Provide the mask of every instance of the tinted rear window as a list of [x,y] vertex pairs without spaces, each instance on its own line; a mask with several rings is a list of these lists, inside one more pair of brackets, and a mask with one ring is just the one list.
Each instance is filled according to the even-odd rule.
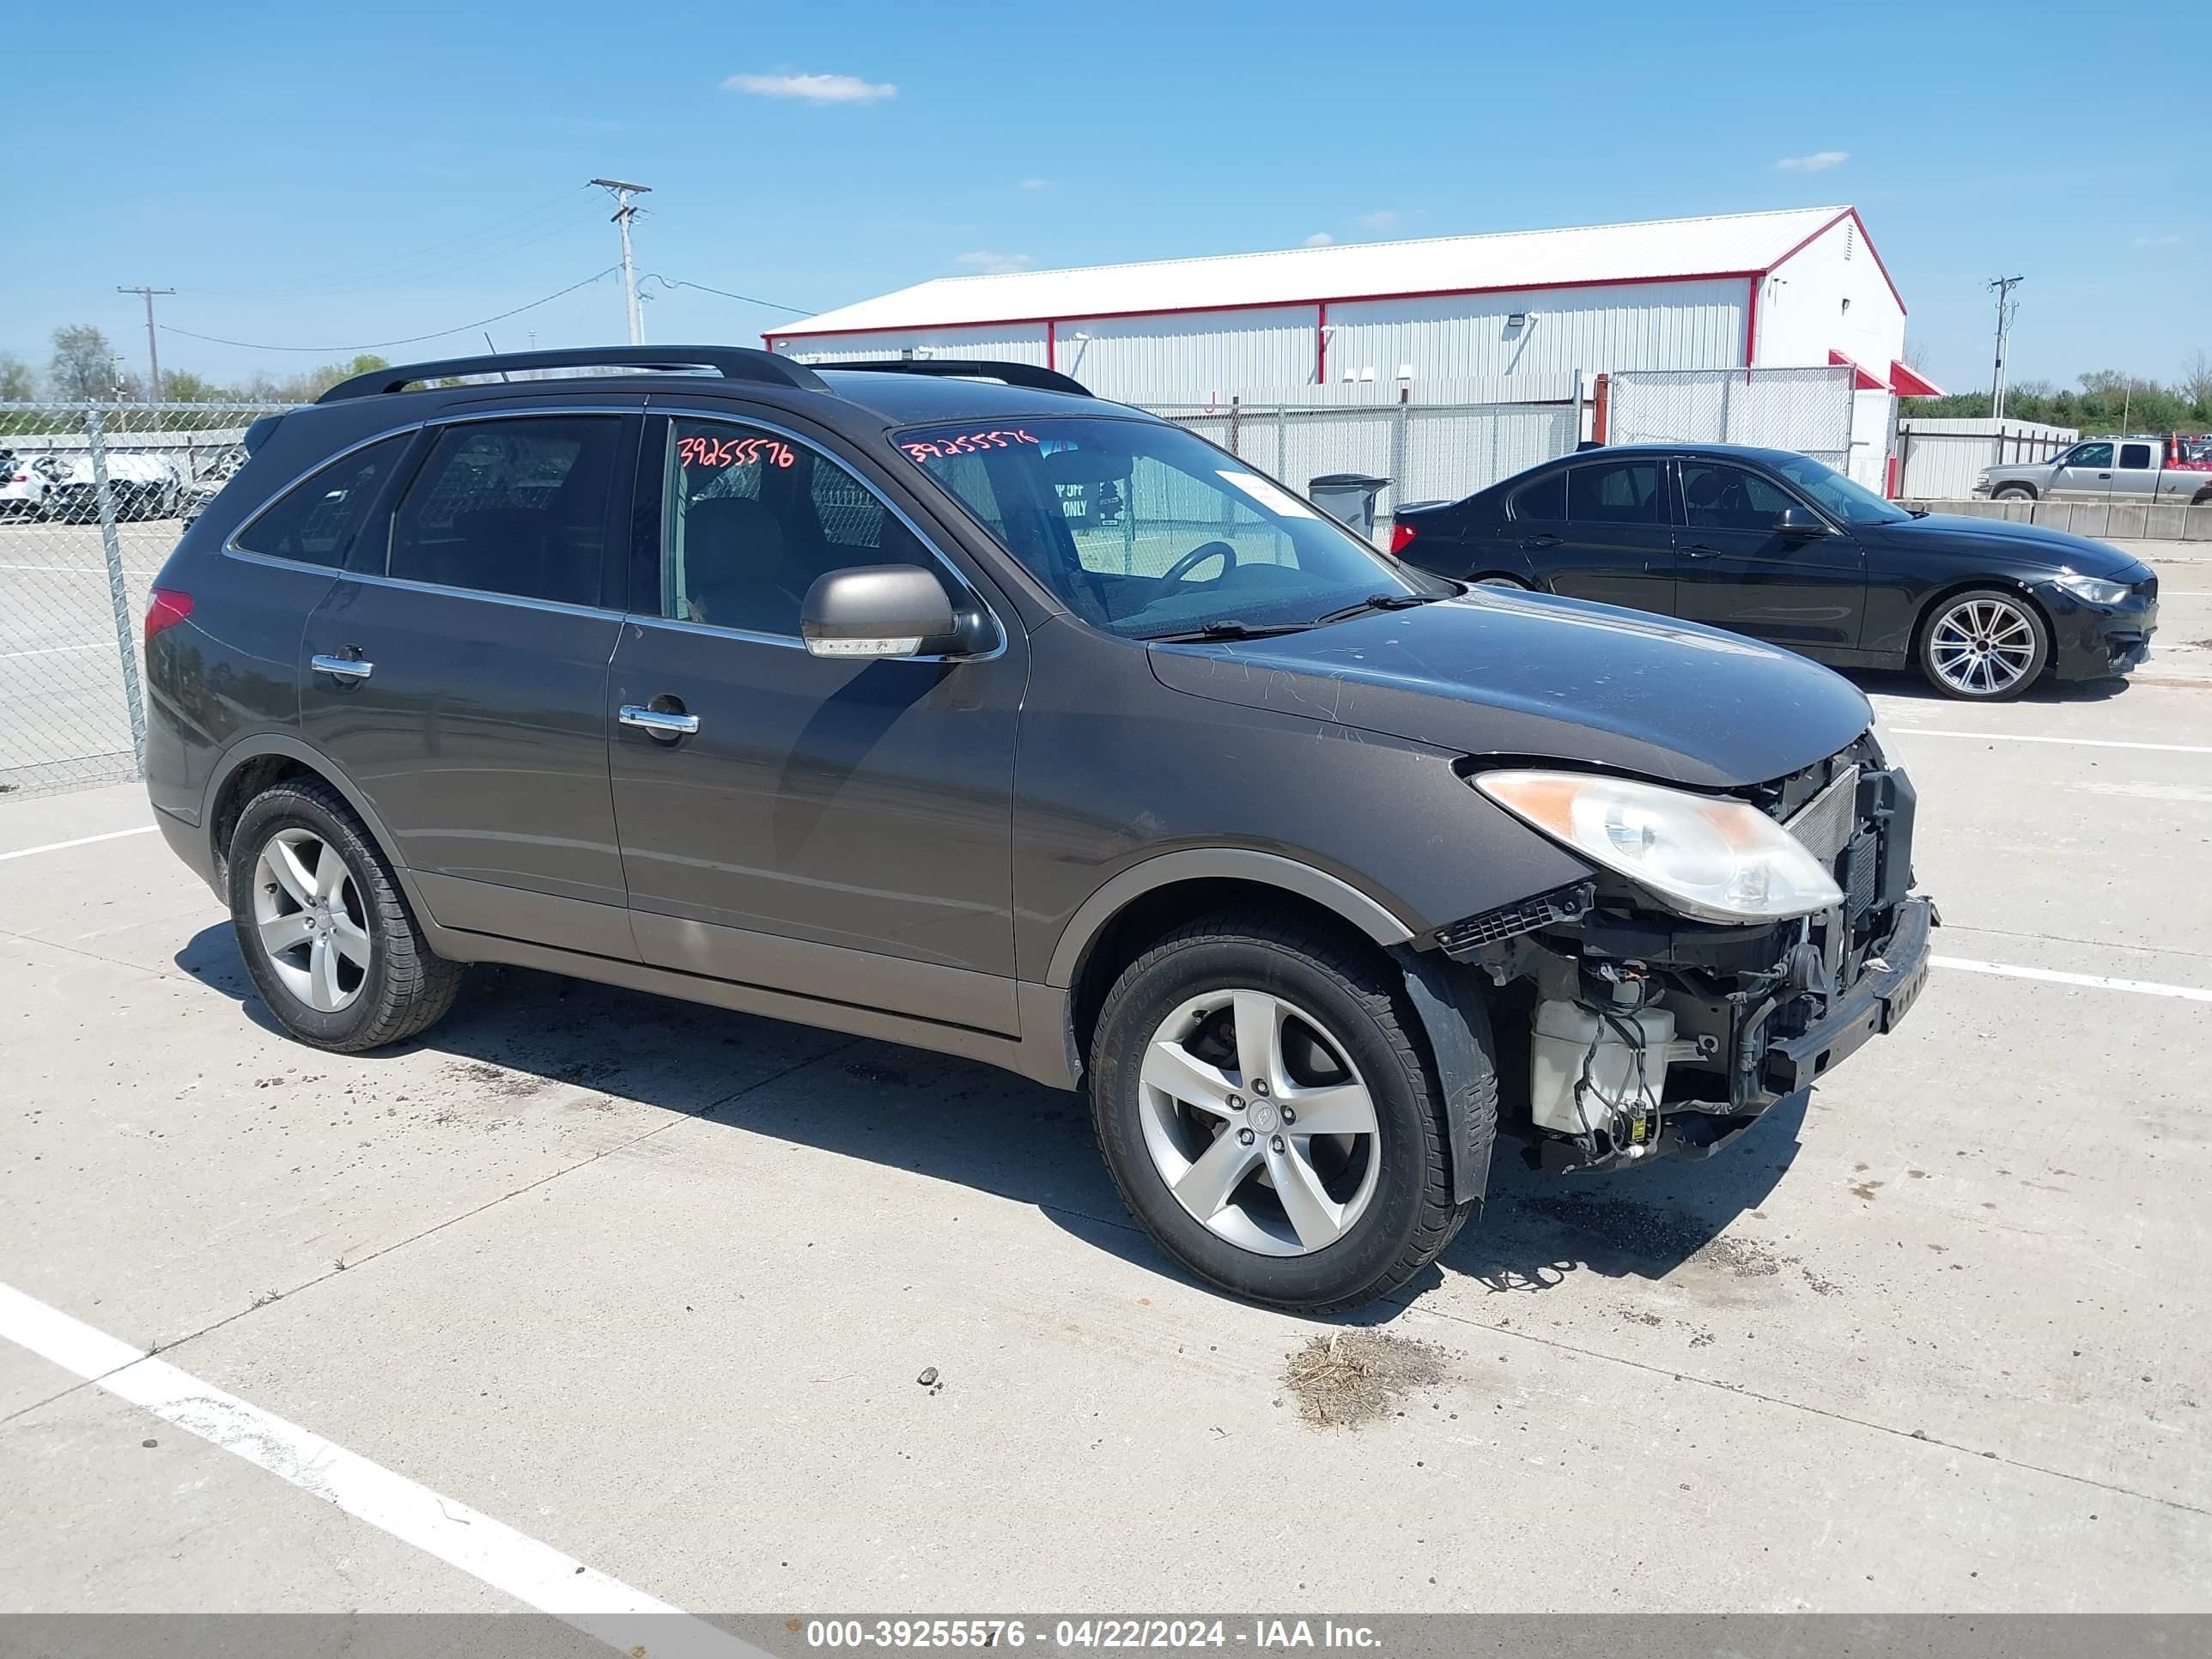
[[1649,459],[1595,463],[1571,469],[1567,515],[1574,521],[1652,525],[1662,521],[1657,462]]
[[407,490],[395,519],[389,568],[391,576],[465,589],[586,606],[599,605],[608,514],[620,422],[614,416],[550,416],[505,419],[445,427]]
[[1511,515],[1516,521],[1559,520],[1565,519],[1566,474],[1559,471],[1532,482],[1514,493],[1510,499]]
[[394,468],[398,466],[413,439],[410,433],[381,440],[338,459],[295,486],[233,536],[233,544],[245,551],[334,568],[343,562]]

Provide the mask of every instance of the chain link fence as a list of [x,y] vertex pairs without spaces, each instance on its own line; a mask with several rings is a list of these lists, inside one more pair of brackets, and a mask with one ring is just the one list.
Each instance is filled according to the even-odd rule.
[[1844,367],[1620,371],[1610,374],[1610,410],[1606,438],[1612,443],[1717,443],[1758,446],[1796,451],[1840,472],[1851,470],[1854,413],[1853,369]]
[[1139,406],[1199,433],[1300,493],[1313,478],[1336,473],[1362,473],[1391,481],[1376,500],[1377,533],[1387,540],[1387,522],[1402,503],[1459,498],[1576,447],[1582,429],[1581,407],[1576,403],[1392,403],[1312,404],[1237,398],[1226,405],[1146,402]]
[[152,581],[189,520],[240,460],[245,428],[284,405],[0,404],[0,795],[18,796],[129,780],[139,775],[144,730],[139,634]]

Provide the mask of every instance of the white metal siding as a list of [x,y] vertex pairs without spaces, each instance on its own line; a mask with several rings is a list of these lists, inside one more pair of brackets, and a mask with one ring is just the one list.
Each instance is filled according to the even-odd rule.
[[1763,366],[1790,367],[1825,365],[1831,349],[1838,350],[1880,378],[1887,380],[1892,362],[1903,356],[1905,316],[1856,222],[1847,218],[1775,269],[1765,283],[1759,309],[1757,362]]
[[1155,398],[1200,401],[1217,395],[1224,398],[1254,386],[1292,386],[1311,382],[1314,362],[1315,312],[1311,307],[1272,307],[1148,317],[1063,320],[1057,326],[1059,367],[1102,397],[1121,400]]
[[968,357],[1042,365],[1047,362],[1047,336],[1044,324],[888,331],[864,334],[842,334],[810,338],[775,338],[774,350],[815,365],[897,357],[906,351],[926,349],[929,355],[945,357]]
[[[1410,364],[1415,383],[1438,379],[1474,380],[1513,397],[1527,384],[1532,395],[1564,395],[1535,389],[1577,371],[1728,367],[1741,362],[1748,283],[1723,279],[1571,288],[1417,299],[1339,302],[1329,305],[1328,375],[1332,382],[1373,368],[1376,380],[1389,381]],[[1508,323],[1516,313],[1528,319],[1519,329]]]

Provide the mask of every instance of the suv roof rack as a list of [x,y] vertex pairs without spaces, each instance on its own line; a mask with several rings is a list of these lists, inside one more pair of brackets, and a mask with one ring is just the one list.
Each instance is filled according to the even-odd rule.
[[932,358],[880,360],[824,363],[819,367],[836,371],[889,372],[934,377],[997,380],[1010,386],[1090,397],[1094,396],[1088,388],[1069,376],[1037,365],[1008,362]]
[[411,383],[468,375],[560,368],[621,368],[666,371],[708,368],[718,370],[723,378],[784,386],[802,390],[827,391],[826,384],[808,367],[760,349],[724,346],[638,347],[556,349],[451,359],[393,366],[351,377],[331,387],[316,401],[328,403],[400,392]]

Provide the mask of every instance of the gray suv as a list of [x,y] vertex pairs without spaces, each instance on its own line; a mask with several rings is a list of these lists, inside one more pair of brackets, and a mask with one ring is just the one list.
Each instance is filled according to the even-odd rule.
[[1393,1291],[1428,1266],[1481,1200],[1498,1133],[1562,1172],[1711,1154],[1905,1014],[1925,979],[1931,907],[1910,893],[1913,792],[1856,690],[1824,667],[1738,636],[1575,599],[1464,586],[1398,565],[1231,453],[1040,368],[934,361],[811,368],[755,350],[677,348],[547,352],[380,369],[252,428],[246,462],[179,541],[147,613],[149,792],[168,842],[230,907],[243,956],[271,1013],[304,1042],[351,1052],[415,1039],[446,1012],[468,962],[512,963],[978,1059],[1089,1097],[1103,1153],[1131,1209],[1176,1260],[1219,1287],[1284,1308],[1346,1308]]

